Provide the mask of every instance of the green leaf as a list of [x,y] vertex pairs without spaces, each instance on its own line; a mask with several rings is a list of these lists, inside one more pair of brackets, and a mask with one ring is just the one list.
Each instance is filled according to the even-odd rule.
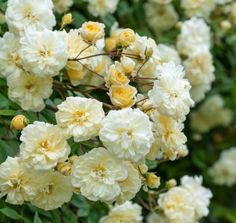
[[12,219],[17,220],[21,219],[21,216],[14,210],[8,207],[4,207],[3,209],[0,209],[0,212],[6,216],[7,217]]
[[38,212],[36,212],[34,216],[34,223],[42,223],[42,222],[38,214]]
[[0,115],[3,116],[14,116],[16,113],[16,111],[12,110],[0,110]]

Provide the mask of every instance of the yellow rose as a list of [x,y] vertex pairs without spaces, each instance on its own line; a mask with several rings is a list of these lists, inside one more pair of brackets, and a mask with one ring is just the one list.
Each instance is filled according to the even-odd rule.
[[122,57],[121,58],[121,64],[122,68],[126,74],[130,74],[134,71],[136,64],[136,62],[132,59],[125,56],[124,56]]
[[136,88],[129,85],[114,85],[112,86],[111,86],[109,94],[112,104],[118,107],[123,108],[130,107],[135,104],[135,95],[137,94],[137,90]]
[[71,24],[73,20],[72,14],[70,13],[66,14],[62,17],[62,23],[61,28],[63,28],[67,25]]
[[107,86],[116,85],[125,85],[129,83],[129,79],[127,77],[123,71],[122,73],[122,70],[117,67],[119,65],[115,64],[117,65],[112,65],[109,70],[108,73],[108,75],[106,79]]
[[82,26],[80,30],[80,33],[82,37],[86,42],[90,42],[93,43],[100,39],[102,39],[104,37],[105,33],[104,31],[105,25],[101,23],[95,22],[89,21],[91,22],[85,22]]
[[127,28],[127,29],[122,30],[120,34],[119,35],[119,43],[123,46],[128,46],[133,43],[134,43],[136,39],[136,35],[134,31],[131,29]]
[[29,120],[23,115],[18,115],[14,117],[11,122],[11,126],[13,129],[20,130],[26,127],[29,122]]
[[160,185],[160,177],[157,176],[153,173],[147,173],[146,176],[146,183],[148,187],[153,188],[158,188]]
[[67,62],[67,64],[66,68],[67,74],[70,80],[73,85],[78,85],[80,81],[84,78],[87,73],[87,72],[86,68],[82,67],[78,62],[74,61],[71,61]]
[[117,45],[117,38],[109,37],[107,39],[106,37],[105,44],[106,50],[109,52],[115,49],[116,49]]

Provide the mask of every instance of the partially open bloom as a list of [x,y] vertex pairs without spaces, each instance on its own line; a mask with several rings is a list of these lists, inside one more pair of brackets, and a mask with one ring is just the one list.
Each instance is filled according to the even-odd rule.
[[119,2],[119,0],[86,0],[84,1],[88,2],[88,10],[92,15],[96,17],[99,16],[103,16],[109,13],[114,13],[116,10],[117,6]]
[[108,215],[100,219],[99,223],[121,223],[119,222],[126,223],[142,223],[141,208],[138,204],[132,204],[131,202],[127,202],[121,205],[117,205],[111,209]]
[[232,185],[236,184],[236,171],[235,167],[236,157],[236,148],[234,147],[231,148],[222,152],[219,159],[217,160],[209,170],[209,173],[212,178],[214,183],[217,185],[221,185],[234,186]]
[[94,137],[98,135],[100,129],[102,124],[102,121],[105,115],[102,107],[102,103],[94,99],[90,99],[79,97],[69,97],[61,104],[57,106],[59,110],[56,114],[56,119],[59,126],[67,131],[68,136],[73,136],[76,142],[87,140]]
[[125,73],[121,64],[117,62],[118,63],[114,63],[116,64],[111,65],[108,71],[107,77],[105,78],[106,80],[106,84],[109,88],[112,85],[125,85],[129,83],[129,80]]
[[112,104],[118,107],[123,108],[130,107],[134,105],[135,103],[135,97],[137,93],[137,89],[136,88],[131,86],[132,85],[125,84],[127,85],[112,85],[110,88],[109,94]]
[[105,34],[104,31],[105,25],[101,23],[89,21],[90,22],[85,22],[80,29],[80,33],[82,37],[85,41],[93,43],[97,41],[98,40],[103,38]]
[[161,114],[166,115],[172,117],[177,120],[184,120],[186,115],[189,113],[191,107],[194,103],[190,96],[190,91],[191,87],[187,79],[184,78],[185,73],[181,65],[176,65],[172,62],[168,62],[158,67],[156,71],[158,75],[157,79],[154,83],[153,89],[149,91],[148,95],[153,103],[153,104]]
[[17,37],[13,34],[8,32],[4,34],[5,35],[1,38],[0,39],[0,75],[4,77],[7,77],[11,75],[12,74],[18,74],[22,71],[21,68],[21,61],[19,53],[20,44],[19,43],[19,37]]
[[28,169],[24,166],[24,162],[21,161],[19,157],[15,157],[15,158],[8,157],[7,160],[0,165],[0,196],[1,198],[7,195],[6,200],[6,202],[17,205],[20,205],[24,203],[24,201],[28,201],[34,196],[37,194],[38,184],[37,179],[38,175],[37,172],[31,172],[33,171]]
[[79,188],[83,196],[89,199],[94,201],[101,200],[101,201],[110,202],[116,199],[117,196],[121,193],[121,189],[119,183],[120,181],[124,181],[128,176],[128,173],[125,167],[123,162],[117,159],[108,151],[104,148],[95,148],[89,152],[79,157],[74,163],[72,174],[72,183],[74,187]]
[[128,29],[123,29],[120,33],[118,39],[119,45],[120,43],[123,47],[128,46],[133,43],[134,43],[136,39],[136,35],[134,31],[131,29],[126,28]]
[[148,153],[153,142],[152,123],[146,115],[138,109],[127,108],[122,110],[116,111],[110,111],[104,120],[103,125],[100,131],[99,136],[104,145],[113,153],[118,157],[123,159],[127,159],[136,162],[145,157],[146,154]]
[[6,12],[5,18],[10,30],[16,33],[24,31],[26,29],[37,29],[35,30],[51,29],[56,23],[55,17],[52,10],[53,6],[51,0],[39,0],[41,1],[35,0],[9,0]]
[[154,173],[146,173],[146,185],[151,188],[154,189],[155,187],[155,189],[159,187],[160,185],[160,177],[159,177]]
[[26,70],[38,76],[54,76],[58,75],[60,70],[65,67],[67,60],[67,45],[66,38],[67,36],[65,32],[45,30],[41,31],[27,30],[21,38],[20,41],[21,46],[20,53],[24,67]]
[[30,111],[38,112],[44,109],[45,106],[44,99],[48,99],[51,95],[53,91],[52,88],[52,78],[47,76],[45,77],[39,77],[35,75],[30,74],[26,72],[22,71],[19,75],[10,75],[7,80],[8,90],[8,94],[9,98],[20,106],[23,110]]
[[39,177],[40,183],[40,189],[31,201],[32,204],[37,207],[46,210],[51,210],[56,209],[60,207],[65,203],[69,202],[70,201],[73,194],[73,188],[71,184],[71,180],[69,176],[65,176],[55,171],[49,171],[44,174],[40,179]]
[[56,166],[58,162],[66,161],[70,152],[70,148],[67,142],[63,131],[57,126],[49,124],[42,122],[35,122],[29,125],[23,129],[20,139],[23,142],[20,146],[20,156],[25,163],[28,167],[37,169],[42,170],[47,170],[52,168]]

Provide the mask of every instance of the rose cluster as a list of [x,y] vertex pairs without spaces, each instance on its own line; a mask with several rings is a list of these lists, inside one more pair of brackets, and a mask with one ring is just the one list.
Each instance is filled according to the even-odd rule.
[[[180,57],[173,47],[163,44],[158,44],[151,38],[143,36],[128,28],[119,28],[118,24],[114,24],[108,36],[105,35],[105,24],[89,21],[84,23],[78,29],[64,30],[68,17],[64,17],[61,30],[52,30],[56,23],[53,11],[53,3],[49,0],[9,0],[5,15],[9,30],[0,40],[0,70],[2,77],[6,78],[9,98],[26,111],[39,112],[46,108],[54,110],[56,123],[51,124],[36,120],[21,130],[19,154],[14,158],[10,157],[0,165],[0,197],[6,197],[7,202],[14,204],[29,202],[38,207],[47,210],[55,209],[70,201],[73,193],[78,193],[91,201],[100,201],[112,206],[109,214],[101,219],[100,223],[119,222],[142,222],[141,207],[130,202],[140,190],[157,192],[161,180],[155,173],[149,172],[146,160],[173,161],[187,155],[188,151],[186,144],[187,138],[183,132],[185,119],[194,103],[202,98],[214,78],[213,73],[212,58],[210,52],[210,30],[203,20],[194,18],[184,23],[178,41],[178,50],[188,57],[182,67]],[[185,176],[181,181],[181,186],[172,188],[161,195],[156,203],[169,223],[181,222],[194,223],[208,214],[208,208],[211,192],[202,186],[202,179]],[[105,9],[96,7],[96,1],[89,1],[89,9],[94,15],[105,14]],[[104,1],[110,11],[114,11],[118,1]],[[61,99],[54,104],[49,99],[53,93],[60,95]],[[66,11],[71,4],[59,7],[54,0],[57,12]],[[80,152],[72,150],[72,143],[80,148]],[[89,144],[90,149],[83,149],[83,143]],[[99,91],[104,97],[97,96],[93,91]],[[195,94],[200,90],[203,95]],[[15,118],[14,122],[23,121]],[[198,44],[198,49],[194,48]]]

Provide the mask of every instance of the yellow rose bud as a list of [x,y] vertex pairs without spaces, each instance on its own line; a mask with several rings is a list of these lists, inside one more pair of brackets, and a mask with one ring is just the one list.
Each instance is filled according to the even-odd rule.
[[167,157],[167,159],[172,160],[173,160],[176,155],[175,150],[174,152],[173,148],[167,148],[167,150],[166,148],[164,152],[163,152],[165,157]]
[[78,158],[78,156],[74,155],[70,157],[69,158],[69,162],[73,164]]
[[12,128],[17,130],[21,130],[26,127],[29,122],[29,120],[23,115],[18,115],[14,117],[11,122],[11,126]]
[[72,169],[72,164],[70,162],[66,162],[64,163],[58,163],[57,168],[58,172],[62,173],[63,175],[67,176],[71,175]]
[[147,173],[146,178],[146,182],[147,186],[154,189],[154,188],[158,188],[160,185],[160,177],[157,176],[153,173]]
[[123,56],[121,59],[121,63],[123,71],[127,74],[131,74],[134,70],[136,65],[136,63],[133,59]]
[[93,43],[100,39],[102,39],[104,37],[105,33],[104,31],[105,25],[101,23],[95,22],[89,21],[91,22],[85,22],[82,26],[80,30],[80,33],[82,37],[86,42],[90,42]]
[[180,21],[176,23],[175,27],[180,30],[183,24],[184,23]]
[[188,147],[184,147],[180,149],[179,148],[178,155],[180,157],[186,157],[189,153],[188,149],[186,148]]
[[153,54],[153,49],[151,48],[147,48],[145,52],[145,56],[147,57],[151,57]]
[[117,67],[119,65],[115,64],[117,65],[112,65],[109,70],[108,73],[108,75],[106,79],[107,86],[116,85],[125,85],[129,83],[129,79],[127,77],[122,71],[122,70]]
[[170,189],[176,186],[177,184],[176,180],[174,179],[172,179],[166,182],[166,184],[167,188]]
[[141,174],[144,175],[146,172],[147,174],[148,168],[146,164],[142,164],[138,166],[138,168]]
[[120,42],[121,46],[128,46],[133,43],[134,43],[136,39],[136,35],[134,31],[131,29],[127,28],[127,29],[122,30],[120,34],[119,35],[118,40],[119,38],[119,44]]
[[117,39],[116,38],[108,37],[110,38],[106,38],[105,42],[105,46],[107,51],[111,51],[115,49],[116,49],[117,45]]
[[136,88],[129,85],[112,85],[110,89],[109,94],[112,104],[118,107],[123,108],[130,107],[135,104],[135,95],[137,94],[137,90]]
[[222,24],[220,24],[223,31],[227,31],[232,28],[232,25],[230,21],[226,20],[225,20],[220,23]]
[[81,190],[80,192],[80,188],[74,188],[73,192],[77,194],[80,194]]
[[73,19],[72,14],[70,13],[66,14],[62,17],[62,25],[63,27],[72,23]]
[[86,68],[82,67],[78,62],[73,61],[69,61],[68,63],[67,61],[66,71],[68,76],[70,80],[73,85],[78,85],[83,78],[84,78],[87,73],[87,72]]

